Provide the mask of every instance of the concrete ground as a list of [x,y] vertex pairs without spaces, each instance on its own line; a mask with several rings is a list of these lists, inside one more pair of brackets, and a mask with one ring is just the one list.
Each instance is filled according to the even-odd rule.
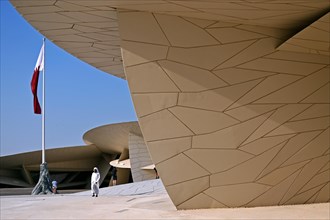
[[183,210],[177,211],[167,194],[160,180],[148,181],[105,188],[100,189],[100,195],[98,198],[92,197],[90,192],[86,191],[78,193],[41,196],[18,195],[10,196],[0,196],[0,203],[1,211],[0,220],[11,219],[110,219],[286,219],[290,220],[297,219],[330,219],[330,203],[287,206],[281,206],[250,208],[203,209],[195,210]]

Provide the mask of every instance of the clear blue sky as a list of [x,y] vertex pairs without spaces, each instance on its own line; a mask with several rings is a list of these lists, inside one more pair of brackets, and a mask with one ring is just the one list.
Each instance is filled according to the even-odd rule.
[[[103,72],[79,60],[49,41],[46,41],[45,63],[46,77],[46,148],[50,148],[83,145],[82,135],[87,131],[100,125],[136,120],[136,116],[129,92],[128,86],[126,81]],[[1,156],[41,149],[41,116],[33,114],[33,99],[30,87],[30,83],[33,71],[42,43],[43,36],[24,20],[7,0],[0,0],[1,32],[1,64],[1,152]],[[39,99],[41,102],[41,84],[39,84]]]

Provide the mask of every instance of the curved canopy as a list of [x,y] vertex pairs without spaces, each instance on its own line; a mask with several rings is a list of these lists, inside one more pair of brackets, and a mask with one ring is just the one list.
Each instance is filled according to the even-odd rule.
[[[287,39],[283,39],[284,42],[289,39],[296,33],[308,26],[326,14],[329,10],[329,0],[305,1],[298,1],[286,0],[276,1],[272,0],[256,1],[228,0],[215,1],[211,0],[115,0],[108,1],[104,0],[39,0],[35,1],[17,0],[10,0],[19,13],[41,33],[53,42],[71,54],[97,68],[118,77],[125,79],[125,75],[122,64],[121,43],[117,13],[117,10],[124,10],[145,11],[163,14],[183,16],[189,18],[188,21],[200,26],[219,27],[220,23],[212,22],[213,21],[222,21],[221,27],[230,28],[233,24],[244,25],[243,29],[251,25],[290,30],[291,34],[287,36]],[[320,41],[309,41],[308,43],[310,48],[317,48]],[[318,32],[317,27],[308,31]],[[290,47],[290,50],[297,50],[296,47]],[[197,20],[195,19],[205,19],[209,21]],[[297,31],[297,23],[299,28]]]
[[97,127],[88,131],[83,135],[83,139],[86,144],[93,144],[97,146],[100,151],[111,154],[114,153],[121,153],[124,149],[124,148],[128,149],[129,133],[134,133],[142,137],[141,131],[137,122],[125,122],[123,123],[113,124]]

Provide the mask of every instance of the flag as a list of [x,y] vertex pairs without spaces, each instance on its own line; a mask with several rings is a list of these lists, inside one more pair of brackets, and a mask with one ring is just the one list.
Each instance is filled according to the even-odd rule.
[[37,90],[39,78],[39,73],[44,70],[44,44],[43,44],[40,51],[37,62],[36,63],[32,78],[31,83],[31,88],[34,100],[34,113],[37,114],[41,114],[41,108],[38,99],[37,94]]

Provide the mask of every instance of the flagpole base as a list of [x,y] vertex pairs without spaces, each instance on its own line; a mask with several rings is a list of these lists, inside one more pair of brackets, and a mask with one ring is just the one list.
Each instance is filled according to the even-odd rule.
[[52,190],[51,189],[52,185],[51,183],[50,176],[46,162],[40,164],[40,175],[39,180],[37,184],[32,191],[31,195],[39,195],[48,194],[52,194]]

